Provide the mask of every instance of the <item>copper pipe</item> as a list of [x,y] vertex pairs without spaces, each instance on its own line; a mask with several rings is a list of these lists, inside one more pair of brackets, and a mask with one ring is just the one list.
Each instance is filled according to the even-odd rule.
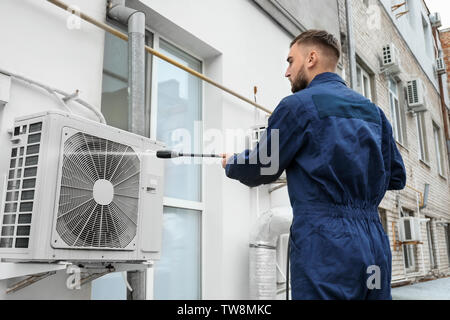
[[[218,83],[198,72],[190,68],[185,66],[170,58],[160,53],[149,46],[145,46],[145,50],[149,53],[179,68],[195,76],[236,97],[244,101],[269,114],[273,113],[268,109],[262,106],[226,87]],[[128,41],[128,36],[125,34],[111,27],[104,23],[100,22],[89,16],[81,12],[77,12],[80,18],[100,28],[125,41]],[[71,10],[69,6],[63,2],[58,0],[46,0],[64,10],[69,11]]]

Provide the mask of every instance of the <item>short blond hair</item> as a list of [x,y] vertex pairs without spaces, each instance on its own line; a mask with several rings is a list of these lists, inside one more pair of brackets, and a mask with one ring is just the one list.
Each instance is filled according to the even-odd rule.
[[337,39],[331,34],[326,31],[322,30],[309,30],[304,32],[299,35],[291,42],[290,47],[291,47],[295,44],[309,44],[321,46],[322,48],[335,55],[338,62],[341,54],[341,48],[339,43]]

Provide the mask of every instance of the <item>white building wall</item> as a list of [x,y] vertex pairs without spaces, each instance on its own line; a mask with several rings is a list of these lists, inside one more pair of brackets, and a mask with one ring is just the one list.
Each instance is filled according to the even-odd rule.
[[[1,0],[0,5],[0,69],[24,76],[70,93],[80,90],[80,97],[89,103],[99,108],[100,104],[103,60],[104,32],[85,22],[81,22],[81,29],[67,29],[68,13],[45,1],[25,0]],[[12,79],[9,103],[4,108],[0,107],[0,150],[5,153],[0,159],[0,198],[3,197],[3,179],[8,172],[9,156],[6,152],[11,147],[7,130],[12,129],[15,117],[51,109],[60,109],[56,99],[43,90]],[[90,299],[90,284],[85,285],[81,291],[68,290],[65,283],[67,276],[64,271],[59,271],[57,274],[8,296],[4,294],[5,289],[20,279],[16,278],[0,281],[0,299]],[[71,0],[70,3],[89,13],[94,17],[104,21],[106,7],[103,1]],[[76,113],[80,113],[92,119],[98,120],[93,113],[76,104],[70,104]]]

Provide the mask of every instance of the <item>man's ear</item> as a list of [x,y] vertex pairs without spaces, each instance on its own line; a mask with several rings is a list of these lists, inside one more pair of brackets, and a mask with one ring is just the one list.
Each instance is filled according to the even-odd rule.
[[308,67],[313,67],[317,64],[318,60],[318,56],[316,51],[314,50],[310,52],[307,58],[307,61]]

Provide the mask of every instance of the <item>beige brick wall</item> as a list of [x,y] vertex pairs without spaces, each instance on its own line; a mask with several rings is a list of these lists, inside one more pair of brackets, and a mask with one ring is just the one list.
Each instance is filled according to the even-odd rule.
[[[390,18],[379,2],[375,0],[369,0],[369,8],[361,0],[352,0],[354,35],[356,46],[356,53],[363,65],[368,67],[373,79],[372,94],[374,102],[383,109],[388,119],[392,120],[389,102],[388,77],[380,72],[382,46],[391,42],[399,49],[402,71],[402,81],[403,87],[408,79],[415,78],[420,78],[426,87],[426,98],[428,109],[425,113],[426,137],[428,147],[429,163],[425,163],[419,160],[418,133],[416,123],[416,117],[410,113],[406,113],[406,130],[407,142],[404,146],[397,144],[405,163],[407,174],[407,185],[423,192],[425,183],[431,184],[427,207],[418,211],[418,193],[408,187],[400,191],[388,191],[379,207],[386,210],[388,233],[391,242],[392,256],[393,280],[398,280],[413,276],[413,272],[405,274],[405,266],[403,253],[404,245],[398,250],[394,250],[393,243],[393,225],[398,230],[399,212],[400,207],[413,211],[415,215],[424,218],[425,215],[433,218],[432,225],[434,235],[433,242],[436,253],[438,268],[437,272],[441,275],[450,273],[444,227],[436,223],[436,219],[443,219],[450,223],[450,190],[448,160],[444,145],[441,146],[444,155],[445,177],[440,176],[438,172],[435,148],[433,136],[433,121],[440,127],[443,141],[443,120],[441,110],[439,93],[424,73]],[[430,263],[426,225],[422,223],[422,244],[415,245],[415,251],[417,270],[416,276],[429,273],[430,269]],[[343,0],[339,0],[339,9],[344,11],[340,15],[342,32],[346,32],[345,27],[345,8]],[[377,7],[380,14],[380,24],[370,24],[370,15]],[[344,55],[344,61],[348,71],[348,56]],[[406,111],[407,107],[403,102],[403,106]],[[395,232],[398,241],[398,231]],[[399,96],[404,94],[400,91]]]

